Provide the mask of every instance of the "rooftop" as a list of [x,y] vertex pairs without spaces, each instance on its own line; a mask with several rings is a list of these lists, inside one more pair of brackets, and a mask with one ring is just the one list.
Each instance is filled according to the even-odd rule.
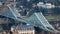
[[20,25],[18,26],[19,30],[34,30],[34,27],[31,25]]
[[34,27],[31,25],[17,25],[17,26],[13,26],[11,27],[15,29],[17,27],[19,31],[20,30],[34,30]]

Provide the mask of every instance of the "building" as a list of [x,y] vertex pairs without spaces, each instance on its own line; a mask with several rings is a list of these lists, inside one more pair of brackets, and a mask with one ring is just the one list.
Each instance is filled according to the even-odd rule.
[[43,2],[40,2],[38,3],[37,4],[38,7],[43,7],[44,9],[45,5]]
[[46,8],[54,8],[56,6],[51,4],[51,3],[47,3],[45,4]]
[[35,34],[35,30],[33,26],[29,25],[28,26],[26,25],[19,25],[17,26],[12,26],[11,29],[12,33],[15,34]]
[[54,8],[56,6],[54,5],[53,5],[50,3],[39,2],[38,4],[37,2],[37,6],[40,7],[50,9],[50,8]]

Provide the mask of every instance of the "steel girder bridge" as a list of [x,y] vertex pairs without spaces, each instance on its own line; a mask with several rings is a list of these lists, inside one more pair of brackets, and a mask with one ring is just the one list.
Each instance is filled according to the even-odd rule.
[[2,14],[0,11],[0,15],[13,19],[18,21],[23,22],[30,25],[38,27],[46,31],[55,32],[59,32],[50,24],[49,23],[43,15],[42,12],[36,13],[37,12],[33,13],[34,14],[29,17],[25,18],[18,18],[20,17],[20,13],[19,15],[18,10],[16,10],[16,8],[12,6],[7,6],[8,8],[6,12],[2,12]]

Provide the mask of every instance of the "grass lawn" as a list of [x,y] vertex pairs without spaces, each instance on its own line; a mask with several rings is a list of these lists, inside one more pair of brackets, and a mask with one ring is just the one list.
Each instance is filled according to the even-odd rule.
[[58,16],[46,16],[45,15],[46,19],[50,20],[51,19],[59,19],[60,21],[60,15]]

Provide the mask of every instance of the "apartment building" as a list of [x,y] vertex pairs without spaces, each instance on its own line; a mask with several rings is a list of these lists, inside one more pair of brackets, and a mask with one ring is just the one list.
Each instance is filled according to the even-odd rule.
[[26,25],[19,25],[17,26],[12,26],[11,29],[12,33],[15,34],[35,34],[35,30],[33,26],[29,25],[28,26]]

